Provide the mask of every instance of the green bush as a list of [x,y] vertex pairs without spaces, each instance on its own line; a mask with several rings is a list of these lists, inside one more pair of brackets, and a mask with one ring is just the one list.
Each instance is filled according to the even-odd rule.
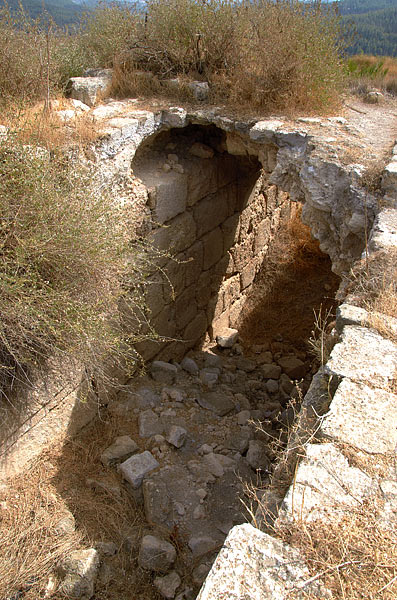
[[[132,208],[118,205],[104,194],[92,192],[92,173],[42,149],[24,146],[12,135],[0,142],[0,387],[3,391],[11,380],[23,372],[39,368],[51,355],[70,356],[86,365],[90,373],[100,369],[104,359],[110,355],[127,365],[135,356],[120,322],[119,305],[122,300],[132,315],[140,301],[136,285],[144,281],[139,269],[134,270],[131,257],[138,252],[131,247],[133,217],[130,213]],[[129,294],[127,277],[135,282],[135,296]]]

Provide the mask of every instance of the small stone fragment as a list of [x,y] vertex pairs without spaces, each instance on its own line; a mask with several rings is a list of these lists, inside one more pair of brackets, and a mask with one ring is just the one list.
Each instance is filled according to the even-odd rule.
[[156,381],[167,384],[173,384],[175,380],[177,373],[177,367],[169,363],[162,361],[154,361],[152,364],[150,369],[152,378]]
[[140,548],[138,559],[138,563],[142,568],[165,574],[170,569],[176,558],[176,551],[173,545],[161,539],[151,535],[147,535],[143,537]]
[[177,448],[180,448],[184,443],[186,439],[187,435],[187,431],[183,427],[177,426],[171,426],[170,430],[166,436],[166,440],[171,444]]
[[214,539],[208,536],[194,536],[189,539],[188,543],[189,547],[193,554],[193,558],[197,558],[209,552],[213,551],[217,548],[218,544],[217,540]]
[[270,462],[267,453],[267,445],[263,442],[259,440],[252,440],[249,442],[249,446],[247,454],[247,461],[251,467],[255,470],[268,470],[270,466]]
[[286,374],[292,379],[300,379],[304,377],[307,371],[307,368],[304,362],[294,356],[287,356],[279,359],[278,363]]
[[213,392],[208,392],[199,396],[197,400],[200,405],[204,408],[212,411],[219,416],[225,416],[234,409],[234,404],[230,397],[223,393]]
[[224,330],[220,334],[216,336],[216,341],[217,345],[221,348],[230,348],[237,342],[238,338],[238,331],[235,329],[228,328]]
[[119,466],[119,470],[124,478],[131,484],[134,489],[138,488],[141,484],[145,475],[151,472],[159,466],[158,462],[149,451],[145,451],[145,452],[132,456],[120,465]]
[[172,571],[167,575],[163,577],[156,577],[154,580],[154,585],[161,595],[168,600],[172,600],[175,596],[177,589],[181,583],[181,579],[176,571]]
[[251,414],[249,410],[242,410],[244,411],[240,411],[237,415],[237,423],[241,426],[243,426],[247,424],[251,417]]
[[188,357],[184,357],[184,358],[181,363],[181,365],[184,370],[192,375],[197,375],[199,371],[199,369],[197,363],[192,359]]
[[201,381],[206,387],[211,388],[215,386],[218,381],[219,375],[219,371],[218,369],[210,368],[205,368],[200,371],[200,379]]
[[166,401],[183,402],[184,397],[183,393],[179,390],[175,388],[163,388],[161,395],[161,398],[164,403]]
[[94,594],[95,581],[97,576],[99,564],[99,556],[95,549],[91,548],[84,550],[78,550],[71,553],[63,562],[60,569],[64,579],[60,587],[60,592],[68,598],[72,599],[89,600]]
[[101,455],[101,461],[104,466],[109,466],[113,463],[118,460],[123,460],[127,458],[139,449],[137,444],[128,436],[120,436],[115,439],[114,443],[105,450]]

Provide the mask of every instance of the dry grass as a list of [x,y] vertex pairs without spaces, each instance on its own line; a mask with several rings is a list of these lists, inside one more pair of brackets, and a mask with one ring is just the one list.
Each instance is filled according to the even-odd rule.
[[96,140],[98,136],[98,128],[90,113],[76,111],[76,116],[68,121],[64,122],[55,111],[73,109],[69,101],[62,97],[58,97],[51,101],[50,109],[48,110],[44,101],[38,102],[31,105],[27,104],[21,105],[11,101],[2,112],[1,118],[1,124],[7,127],[24,143],[56,151],[76,145],[82,148]]
[[357,55],[350,58],[348,62],[348,69],[351,75],[351,87],[360,95],[364,95],[375,88],[385,91],[395,96],[397,95],[397,59],[392,57],[387,57],[368,55]]
[[[115,436],[127,433],[133,435],[124,419],[110,418],[96,421],[74,439],[69,441],[63,446],[55,446],[44,452],[26,474],[13,480],[0,495],[3,502],[0,506],[0,540],[2,551],[0,555],[0,598],[18,598],[23,596],[24,600],[36,600],[45,596],[47,586],[50,580],[54,585],[55,590],[47,595],[54,600],[64,600],[64,596],[57,590],[60,580],[58,576],[59,566],[70,552],[82,548],[94,547],[99,542],[114,542],[117,547],[117,554],[113,557],[102,560],[95,591],[95,600],[137,600],[159,600],[159,596],[152,584],[152,577],[138,566],[137,559],[140,539],[145,525],[142,510],[136,503],[114,468],[103,468],[100,462],[100,453],[114,441]],[[71,533],[56,533],[57,522],[70,511],[75,517],[76,531]],[[106,481],[109,490],[87,484],[87,478]],[[110,571],[110,577],[102,576]]]
[[363,308],[368,311],[368,325],[375,328],[383,335],[397,342],[397,323],[389,318],[397,319],[397,249],[391,248],[386,251],[373,253],[368,258],[364,259],[352,270],[347,290],[348,296],[348,301]]

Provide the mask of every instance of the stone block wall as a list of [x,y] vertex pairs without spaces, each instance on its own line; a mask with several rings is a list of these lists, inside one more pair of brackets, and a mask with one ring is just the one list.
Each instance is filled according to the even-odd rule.
[[[292,210],[288,195],[269,183],[267,174],[256,158],[230,155],[224,150],[222,133],[215,129],[193,129],[181,135],[172,131],[137,153],[133,165],[133,171],[147,189],[151,226],[150,243],[165,254],[158,259],[161,269],[149,278],[146,295],[150,319],[157,333],[169,339],[168,343],[146,342],[138,345],[138,350],[145,358],[178,359],[207,335],[216,335],[222,328],[235,325],[250,289],[282,220],[288,218]],[[197,136],[207,143],[197,142]]]

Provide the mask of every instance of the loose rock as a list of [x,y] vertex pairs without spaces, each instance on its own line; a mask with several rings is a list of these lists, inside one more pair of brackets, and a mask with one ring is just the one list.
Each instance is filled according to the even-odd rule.
[[118,460],[123,460],[127,458],[139,449],[137,444],[128,436],[120,436],[115,439],[114,443],[105,450],[101,455],[101,461],[104,466],[109,466],[113,463]]
[[159,466],[158,462],[148,450],[142,453],[133,456],[124,462],[119,466],[119,469],[125,479],[131,484],[133,488],[138,488],[141,484],[145,475],[151,472]]
[[174,598],[177,590],[181,583],[181,579],[176,571],[172,571],[167,575],[163,577],[156,577],[154,580],[154,585],[157,589],[166,599],[170,600]]
[[138,563],[142,568],[165,574],[170,569],[176,558],[176,550],[171,544],[161,539],[151,535],[145,535],[142,540],[138,558]]

